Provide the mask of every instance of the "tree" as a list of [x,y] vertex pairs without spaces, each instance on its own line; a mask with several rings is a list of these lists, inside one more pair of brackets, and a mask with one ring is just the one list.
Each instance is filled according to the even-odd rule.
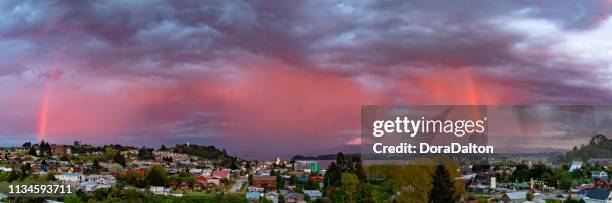
[[153,150],[154,149],[148,149],[143,146],[143,147],[138,150],[138,159],[141,160],[150,160],[154,159]]
[[99,160],[96,158],[93,163],[92,168],[92,169],[95,174],[99,174],[101,167],[99,164]]
[[430,195],[430,202],[435,203],[443,203],[456,202],[454,189],[454,185],[450,176],[444,165],[440,164],[437,167],[435,172],[433,176],[432,184],[433,186]]
[[132,185],[138,187],[144,187],[145,185],[144,177],[143,177],[139,174],[136,172],[132,170],[128,171],[127,171],[125,175],[125,182],[130,185]]
[[46,142],[43,141],[45,140],[41,140],[41,143],[39,145],[39,155],[41,156],[48,155],[52,155],[52,152],[50,144]]
[[32,146],[31,142],[24,142],[26,143],[22,144],[22,147],[25,148],[30,148]]
[[353,199],[354,194],[356,194],[359,188],[359,179],[356,174],[348,173],[342,173],[341,178],[342,188],[346,194],[348,202],[353,202],[354,197]]
[[168,150],[166,146],[162,144],[160,150],[161,151],[167,151]]
[[145,172],[145,179],[148,183],[149,185],[156,186],[165,186],[168,178],[164,167],[160,165],[154,165]]
[[117,154],[116,152],[113,158],[113,163],[115,163],[119,164],[123,167],[127,166],[126,165],[126,158],[118,152]]
[[29,149],[28,155],[34,156],[38,156],[36,150],[35,151],[34,147],[30,147],[30,151]]
[[534,197],[533,193],[530,191],[526,194],[526,200],[528,201],[532,201]]
[[285,181],[283,177],[279,174],[277,174],[276,177],[276,185],[277,189],[283,189],[285,185]]

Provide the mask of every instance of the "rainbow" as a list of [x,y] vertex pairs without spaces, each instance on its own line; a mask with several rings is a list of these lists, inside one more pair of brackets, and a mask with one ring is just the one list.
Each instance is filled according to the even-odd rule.
[[59,51],[59,53],[54,59],[52,63],[51,70],[47,75],[45,83],[43,88],[43,92],[40,105],[40,109],[38,121],[38,126],[37,135],[39,140],[44,140],[47,133],[47,122],[49,106],[49,100],[52,90],[52,82],[56,79],[57,69],[61,53],[63,53],[64,47],[63,45]]

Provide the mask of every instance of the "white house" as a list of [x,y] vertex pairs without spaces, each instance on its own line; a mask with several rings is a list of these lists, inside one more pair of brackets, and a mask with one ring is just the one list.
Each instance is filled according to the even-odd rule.
[[607,180],[608,176],[607,172],[603,171],[594,171],[590,172],[592,173],[592,178],[597,178]]
[[85,178],[86,177],[78,173],[62,173],[64,174],[55,175],[55,177],[58,181],[65,182],[79,182],[84,180]]
[[157,186],[151,186],[149,190],[154,194],[159,195],[168,195],[170,191],[170,188],[168,188]]
[[86,177],[86,180],[95,182],[96,183],[101,185],[108,186],[112,187],[116,185],[116,179],[114,176],[110,175],[91,175]]

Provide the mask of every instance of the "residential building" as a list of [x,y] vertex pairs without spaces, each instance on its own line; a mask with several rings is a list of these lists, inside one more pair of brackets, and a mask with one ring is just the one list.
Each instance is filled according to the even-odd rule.
[[608,179],[608,175],[607,172],[603,171],[591,171],[592,177],[592,178],[601,179],[607,180]]
[[170,191],[170,188],[161,187],[157,186],[152,186],[148,189],[154,194],[159,195],[168,195]]
[[269,192],[265,194],[265,198],[273,202],[274,203],[278,203],[279,198],[279,194],[276,192],[273,191]]
[[230,175],[230,171],[228,170],[214,170],[216,171],[212,171],[212,177],[220,179],[229,179]]
[[262,198],[263,194],[259,192],[248,192],[247,191],[246,196],[247,201],[252,202],[259,202],[261,196]]
[[300,193],[290,192],[286,194],[285,193],[284,200],[287,203],[298,203],[305,202],[305,196],[302,194]]
[[320,198],[322,197],[322,193],[318,190],[303,190],[303,193],[309,197],[310,197],[311,200],[317,200],[315,199]]
[[260,176],[257,175],[253,176],[253,186],[258,187],[269,189],[275,189],[276,187],[276,177],[274,176]]
[[528,192],[522,191],[521,192],[517,192],[507,193],[502,196],[502,199],[504,203],[521,203],[525,201],[526,201],[527,193]]
[[71,153],[71,150],[69,146],[63,145],[54,145],[52,146],[51,147],[51,153],[54,155],[66,155]]
[[84,180],[85,178],[86,177],[78,173],[64,173],[62,174],[55,175],[55,177],[57,180],[65,183],[70,182],[79,182]]
[[586,203],[612,203],[612,194],[610,189],[592,189],[588,191],[587,192],[583,199]]

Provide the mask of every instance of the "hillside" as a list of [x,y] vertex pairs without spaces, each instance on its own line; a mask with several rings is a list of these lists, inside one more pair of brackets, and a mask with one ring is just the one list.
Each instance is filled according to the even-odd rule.
[[572,161],[585,161],[592,158],[612,158],[612,140],[608,139],[605,135],[595,135],[590,141],[587,145],[576,146],[570,151],[565,154],[562,158],[562,160],[567,162]]
[[224,149],[217,149],[216,147],[212,146],[201,146],[192,144],[188,145],[187,144],[183,144],[181,145],[176,145],[173,150],[173,152],[186,154],[203,158],[213,160],[217,160],[234,159],[228,155]]

